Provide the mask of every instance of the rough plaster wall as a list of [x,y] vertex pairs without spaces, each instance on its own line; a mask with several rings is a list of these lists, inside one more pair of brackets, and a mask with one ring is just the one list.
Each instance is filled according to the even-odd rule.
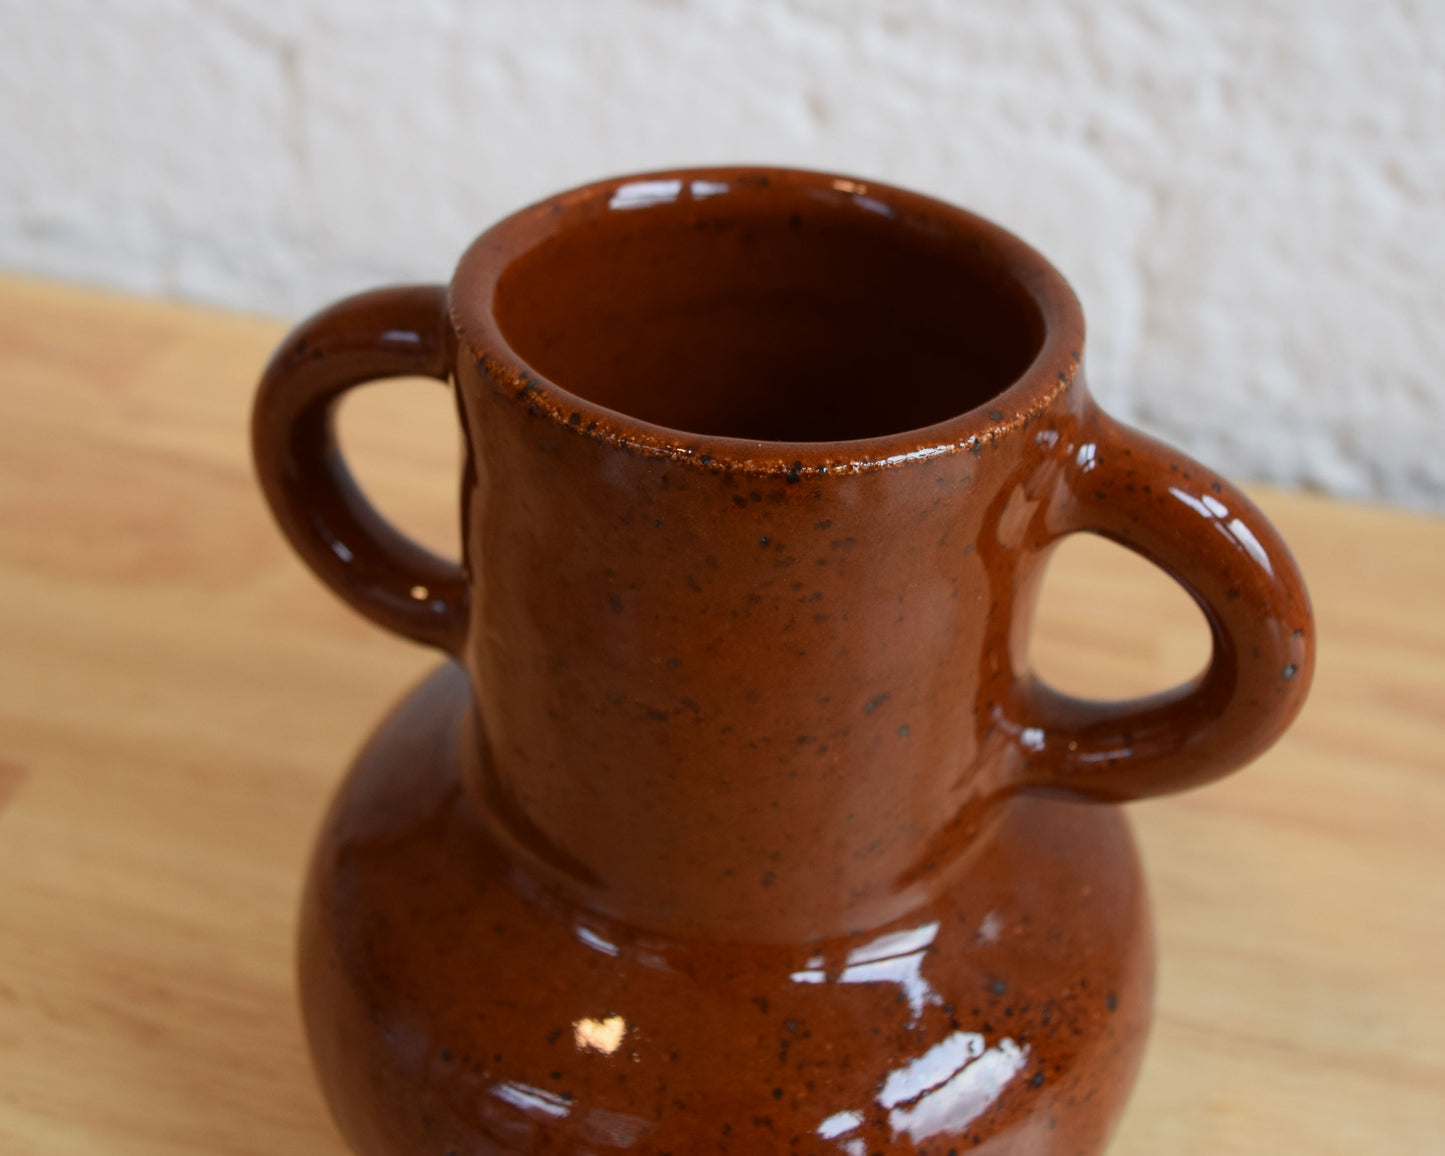
[[831,2],[805,0],[0,0],[0,266],[296,315],[356,288],[399,279],[444,279],[468,238],[500,214],[565,186],[624,171],[690,163],[761,161],[830,169],[902,183],[976,208],[1033,241],[1074,281],[1091,322],[1090,379],[1105,404],[1234,473],[1445,509],[1445,384],[1445,4],[1438,0],[1105,0]]

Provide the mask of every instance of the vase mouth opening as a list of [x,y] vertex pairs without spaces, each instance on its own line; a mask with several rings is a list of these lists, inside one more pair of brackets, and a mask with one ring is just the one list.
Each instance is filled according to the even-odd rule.
[[533,409],[587,436],[698,463],[763,473],[873,467],[975,447],[1042,410],[1076,373],[1084,342],[1081,309],[1065,281],[1041,256],[1013,235],[970,212],[877,182],[791,169],[688,169],[601,181],[525,209],[483,233],[462,259],[452,286],[453,324],[485,377]]

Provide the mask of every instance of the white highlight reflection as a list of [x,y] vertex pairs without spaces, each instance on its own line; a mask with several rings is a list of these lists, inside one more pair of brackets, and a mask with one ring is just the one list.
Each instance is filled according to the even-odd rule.
[[609,208],[615,210],[633,209],[674,202],[681,193],[683,182],[677,179],[630,182],[616,188],[609,201]]
[[856,194],[851,198],[855,204],[868,211],[890,218],[894,216],[893,209],[885,203],[871,197]]
[[[917,1022],[926,1006],[942,1004],[942,1000],[922,974],[923,962],[939,928],[939,923],[935,921],[915,928],[886,934],[849,952],[836,982],[849,984],[892,983],[900,986],[909,1005],[913,1024]],[[822,984],[830,981],[823,956],[812,956],[804,968],[790,973],[789,978],[793,983]]]
[[819,984],[827,982],[824,958],[820,955],[814,955],[808,959],[805,969],[791,973],[789,977],[792,982],[799,983]]
[[1237,516],[1226,523],[1222,520],[1230,514],[1229,508],[1209,494],[1197,497],[1177,487],[1171,487],[1169,491],[1174,497],[1202,516],[1214,522],[1221,533],[1234,540],[1267,575],[1273,576],[1272,563],[1267,553],[1250,528]]
[[922,974],[922,967],[927,951],[937,933],[940,924],[936,921],[907,931],[889,933],[849,953],[845,967],[838,981],[842,983],[894,983],[900,986],[908,1002],[914,1023],[920,1017],[925,1006],[943,1002]]
[[520,1083],[508,1081],[494,1086],[490,1089],[492,1095],[515,1107],[524,1111],[539,1112],[554,1118],[565,1118],[570,1112],[570,1105],[558,1095]]
[[[909,461],[920,460],[951,452],[960,447],[955,442],[943,445],[927,446],[877,459],[877,464],[887,466]],[[973,439],[963,445],[970,445]]]
[[992,1048],[985,1048],[983,1035],[958,1031],[907,1065],[890,1074],[878,1096],[878,1103],[889,1110],[889,1122],[895,1135],[908,1134],[916,1144],[939,1133],[961,1131],[995,1101],[1006,1086],[1027,1064],[1028,1050],[1007,1037]]
[[923,950],[931,945],[937,934],[939,922],[935,921],[915,928],[886,934],[868,944],[863,945],[849,952],[846,962],[851,965],[875,961]]
[[817,1134],[824,1139],[832,1139],[840,1136],[860,1126],[863,1122],[864,1118],[862,1113],[858,1111],[843,1111],[834,1114],[823,1121],[816,1129]]
[[579,941],[585,945],[605,954],[614,957],[619,956],[619,948],[590,929],[581,925],[575,925],[575,933]]
[[1176,487],[1171,487],[1169,492],[1177,499],[1206,518],[1214,518],[1213,514],[1202,501],[1186,491]]
[[1228,525],[1227,529],[1251,557],[1268,575],[1273,576],[1272,565],[1268,556],[1261,544],[1249,528],[1240,519],[1234,518]]
[[971,1061],[984,1054],[985,1040],[981,1034],[958,1031],[954,1033],[903,1067],[891,1071],[877,1097],[880,1106],[890,1109],[944,1083]]
[[582,1018],[573,1023],[574,1042],[579,1051],[592,1050],[609,1055],[617,1050],[627,1032],[627,1024],[623,1016],[614,1014],[602,1019]]

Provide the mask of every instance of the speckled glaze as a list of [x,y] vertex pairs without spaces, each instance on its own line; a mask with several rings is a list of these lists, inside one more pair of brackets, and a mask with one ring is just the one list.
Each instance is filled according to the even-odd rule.
[[[1101,414],[1084,388],[1079,304],[1055,270],[1015,237],[964,211],[875,183],[795,171],[729,169],[656,174],[594,184],[521,211],[480,237],[449,286],[388,289],[347,300],[299,326],[276,354],[258,393],[253,437],[261,482],[287,537],[326,582],[375,621],[451,656],[381,725],[342,785],[316,848],[301,923],[301,996],[318,1074],[343,1134],[362,1156],[572,1153],[1091,1154],[1101,1152],[1134,1078],[1151,1014],[1152,959],[1146,898],[1125,819],[1112,803],[1200,784],[1241,766],[1276,739],[1303,702],[1314,663],[1309,601],[1288,549],[1247,498],[1203,467]],[[1058,695],[1030,675],[1025,650],[1036,586],[1052,546],[1080,530],[1112,537],[1170,571],[1199,601],[1214,637],[1210,666],[1193,682],[1145,701],[1095,704]],[[353,385],[405,373],[453,381],[466,443],[460,566],[429,555],[379,520],[347,475],[332,434],[333,405]]]

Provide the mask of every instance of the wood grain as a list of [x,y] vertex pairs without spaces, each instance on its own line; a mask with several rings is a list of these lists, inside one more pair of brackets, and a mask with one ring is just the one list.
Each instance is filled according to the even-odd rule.
[[[435,660],[354,618],[301,569],[274,532],[251,479],[245,440],[251,387],[281,328],[275,323],[16,280],[0,281],[0,1152],[11,1154],[341,1154],[311,1079],[293,998],[290,941],[299,880],[318,814],[350,755],[392,699]],[[1259,490],[1311,581],[1320,626],[1321,662],[1312,701],[1288,738],[1246,773],[1202,792],[1134,807],[1156,902],[1162,966],[1157,1025],[1144,1076],[1112,1151],[1116,1156],[1435,1154],[1445,1149],[1445,522],[1419,516]],[[1051,573],[1036,635],[1037,661],[1062,685],[1119,695],[1163,685],[1202,663],[1205,643],[1197,611],[1169,581],[1114,546],[1070,542]],[[406,382],[362,392],[343,416],[343,437],[384,509],[443,550],[455,520],[456,431],[444,390]]]

